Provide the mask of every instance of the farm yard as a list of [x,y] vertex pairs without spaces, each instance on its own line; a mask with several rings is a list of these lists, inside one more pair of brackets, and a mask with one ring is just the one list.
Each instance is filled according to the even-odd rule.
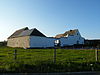
[[[56,52],[56,63],[53,62],[54,56],[53,58],[54,54],[54,49],[28,49],[14,48],[4,47],[0,47],[0,71],[1,73],[5,72],[9,73],[7,72],[18,72],[18,73],[22,72],[26,73],[29,72],[27,73],[32,73],[36,72],[34,73],[40,72],[38,73],[45,72],[66,72],[83,71],[99,71],[100,69],[100,55],[99,57],[100,52],[98,52],[98,61],[96,61],[95,54],[95,49],[57,49]],[[15,58],[14,55],[14,50],[17,50],[16,60]]]

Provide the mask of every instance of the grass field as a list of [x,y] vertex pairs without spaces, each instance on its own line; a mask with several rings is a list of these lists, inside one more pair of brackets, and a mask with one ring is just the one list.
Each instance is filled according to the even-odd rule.
[[[99,71],[100,67],[99,59],[97,63],[96,61],[95,56],[95,50],[88,50],[76,49],[78,50],[72,49],[57,49],[56,63],[55,64],[53,63],[54,49],[26,49],[16,48],[0,47],[0,72],[61,72],[78,71],[91,71],[91,70],[95,71]],[[17,51],[17,58],[15,61],[14,56],[14,52],[15,48]]]

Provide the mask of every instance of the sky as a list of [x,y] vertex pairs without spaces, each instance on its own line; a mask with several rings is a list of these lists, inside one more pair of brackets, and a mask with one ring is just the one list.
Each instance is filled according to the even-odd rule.
[[29,27],[30,29],[35,28],[36,28],[44,34],[49,37],[52,37],[58,34],[63,33],[71,29],[79,29],[80,32],[83,38],[84,37],[86,39],[100,39],[100,0],[0,0],[0,41],[7,40],[7,39],[11,34],[17,30],[25,27]]

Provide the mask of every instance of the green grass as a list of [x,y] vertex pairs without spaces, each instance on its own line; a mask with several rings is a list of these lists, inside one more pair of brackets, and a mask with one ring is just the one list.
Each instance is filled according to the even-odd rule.
[[[28,49],[14,48],[4,47],[0,47],[0,72],[59,72],[80,71],[89,71],[93,70],[91,68],[93,67],[95,71],[99,71],[100,66],[99,59],[97,63],[95,60],[95,50],[84,50],[78,49],[80,50],[71,49],[73,50],[69,49],[57,49],[57,51],[56,64],[53,63],[53,57],[54,49]],[[18,50],[17,51],[17,58],[18,59],[14,60],[14,49]],[[90,64],[92,63],[93,65],[91,66]]]

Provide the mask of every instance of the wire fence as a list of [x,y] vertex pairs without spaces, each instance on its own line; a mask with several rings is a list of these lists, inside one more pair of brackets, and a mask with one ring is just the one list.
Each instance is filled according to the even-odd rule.
[[36,61],[47,61],[58,62],[56,63],[61,62],[69,61],[76,62],[89,62],[89,61],[93,62],[98,61],[100,60],[100,55],[99,57],[100,53],[100,50],[98,49],[16,49],[12,50],[9,50],[1,51],[1,55],[2,54],[0,58],[4,58],[4,57],[12,60],[23,61],[27,62],[33,60],[33,62]]
[[[49,72],[64,71],[62,72],[69,71],[76,71],[80,70],[78,71],[86,70],[86,71],[90,70],[94,71],[95,70],[99,70],[100,65],[98,68],[97,64],[98,65],[97,63],[94,67],[95,62],[100,62],[100,50],[98,49],[23,49],[17,48],[19,49],[15,48],[17,49],[8,49],[0,50],[0,68],[6,67],[7,70],[8,65],[12,65],[13,63],[17,63],[17,65],[20,64],[24,64],[24,66],[26,65],[38,65],[38,67],[37,70],[34,70],[35,71],[39,72],[39,67],[42,73],[43,72]],[[31,73],[32,71],[33,73],[33,67],[34,67],[37,68],[34,66],[29,66],[32,67]],[[39,66],[40,64],[41,66],[40,68]],[[83,67],[86,66],[86,68]],[[14,67],[16,67],[15,65]],[[22,66],[21,69],[22,70]],[[23,68],[24,69],[26,67]],[[44,68],[45,66],[45,70]]]

